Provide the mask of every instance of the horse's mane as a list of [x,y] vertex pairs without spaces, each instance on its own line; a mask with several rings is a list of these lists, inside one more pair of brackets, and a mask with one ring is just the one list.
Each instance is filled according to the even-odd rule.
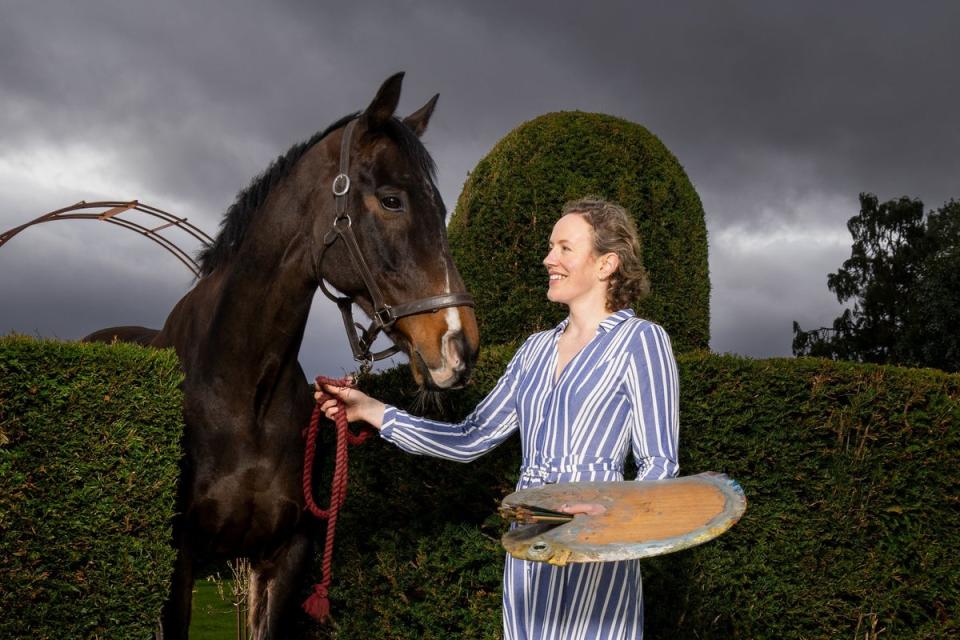
[[[287,175],[306,152],[332,132],[343,126],[359,114],[355,112],[340,119],[307,140],[294,145],[285,153],[277,158],[264,172],[253,178],[249,186],[240,192],[221,220],[218,234],[213,243],[200,251],[197,257],[202,276],[208,275],[235,254],[243,239],[253,214],[261,207],[272,189]],[[403,155],[434,180],[436,179],[436,164],[415,133],[397,118],[390,118],[385,127],[386,133],[398,146]]]

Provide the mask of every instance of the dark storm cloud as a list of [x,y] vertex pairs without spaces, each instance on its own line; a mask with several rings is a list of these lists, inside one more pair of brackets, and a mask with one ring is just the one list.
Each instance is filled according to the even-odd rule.
[[[451,211],[468,171],[510,129],[545,112],[574,109],[610,113],[645,125],[676,154],[702,196],[711,240],[713,348],[759,356],[789,353],[791,319],[813,326],[828,323],[839,310],[824,282],[850,251],[844,221],[856,212],[858,191],[921,197],[930,208],[960,194],[958,92],[952,67],[960,56],[960,4],[944,2],[763,3],[405,2],[386,3],[246,2],[0,2],[0,230],[79,199],[134,198],[179,213],[212,233],[236,193],[290,145],[368,103],[380,81],[397,70],[407,70],[400,112],[409,113],[438,91],[442,97],[425,139],[439,166],[439,187]],[[94,224],[64,223],[45,233],[31,230],[0,250],[1,329],[79,337],[87,325],[141,322],[156,326],[189,283],[173,259],[142,243],[136,250]],[[332,348],[344,368],[351,364],[336,317],[324,306],[311,319],[305,352]],[[319,358],[305,354],[306,370],[317,370]],[[49,258],[70,271],[69,286]],[[90,260],[95,250],[108,255],[105,263]]]
[[[212,12],[211,6],[200,3],[173,8],[165,2],[132,8],[126,3],[92,5],[65,3],[61,6],[38,3],[21,7],[22,23],[5,25],[6,61],[14,86],[4,86],[5,99],[24,105],[20,111],[5,108],[4,127],[11,127],[12,144],[27,145],[38,140],[54,145],[83,140],[105,147],[121,148],[130,173],[143,175],[155,189],[193,198],[222,210],[226,205],[223,195],[237,191],[257,168],[270,159],[276,145],[269,128],[277,109],[270,98],[293,93],[276,81],[291,77],[275,73],[265,57],[249,45],[262,15],[234,8]],[[290,53],[274,47],[278,54]]]
[[[960,139],[960,121],[955,114],[960,86],[951,80],[960,49],[955,27],[960,23],[960,4],[942,2],[913,7],[890,2],[820,3],[683,3],[634,4],[575,4],[567,10],[544,11],[541,5],[502,3],[512,33],[529,35],[550,51],[549,59],[570,72],[569,92],[592,86],[582,78],[594,74],[600,105],[647,125],[676,152],[700,186],[729,193],[732,182],[747,188],[748,199],[727,193],[721,197],[740,206],[709,213],[729,217],[750,216],[751,204],[762,194],[760,177],[802,191],[853,188],[852,197],[861,189],[914,193],[938,203],[952,194],[946,190],[960,172],[960,160],[955,150]],[[497,11],[484,2],[482,11]]]

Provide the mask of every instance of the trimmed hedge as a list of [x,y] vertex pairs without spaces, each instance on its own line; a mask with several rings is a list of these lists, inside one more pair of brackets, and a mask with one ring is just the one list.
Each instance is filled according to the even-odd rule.
[[10,337],[0,338],[0,611],[0,638],[152,638],[168,588],[174,558],[169,523],[174,510],[182,425],[181,373],[175,354],[128,345],[78,344]]
[[[731,531],[704,546],[644,561],[647,639],[820,638],[882,637],[923,639],[960,637],[957,604],[960,600],[960,482],[956,473],[960,441],[960,376],[933,371],[802,359],[755,360],[697,352],[679,357],[681,376],[681,468],[684,475],[710,470],[727,473],[741,482],[750,503],[743,519]],[[383,639],[500,638],[500,536],[506,527],[494,513],[501,497],[512,490],[519,463],[519,444],[513,437],[502,447],[469,466],[408,455],[379,440],[352,451],[350,492],[338,528],[332,628],[310,628],[313,638],[366,639],[374,628]],[[485,348],[473,385],[452,395],[448,410],[427,412],[452,418],[467,413],[492,384],[513,351],[509,347]],[[406,370],[394,370],[364,382],[368,390],[406,407],[416,402]]]
[[[681,464],[684,475],[709,470],[725,472],[741,482],[750,504],[742,521],[718,540],[687,551],[644,561],[648,638],[709,639],[774,637],[784,639],[884,636],[899,638],[960,638],[956,605],[960,600],[960,483],[955,472],[960,446],[960,374],[804,359],[755,360],[697,352],[681,356]],[[180,372],[173,354],[126,345],[78,345],[9,338],[0,340],[0,586],[0,638],[149,638],[166,592],[173,555],[168,543],[181,428]],[[413,456],[377,440],[353,451],[349,498],[339,523],[331,627],[317,627],[303,619],[305,634],[317,638],[410,638],[498,638],[500,634],[500,536],[506,525],[494,514],[500,499],[513,488],[519,463],[519,444],[515,438],[470,466]],[[366,389],[400,406],[420,406],[422,412],[452,420],[467,413],[494,383],[514,348],[485,348],[472,385],[450,396],[441,410],[415,394],[405,368],[364,380]],[[324,446],[332,446],[332,430],[323,431]]]
[[566,315],[566,308],[546,300],[546,275],[542,264],[551,230],[564,203],[588,194],[599,195],[625,206],[636,219],[642,240],[644,262],[650,274],[652,294],[634,307],[642,316],[660,323],[668,330],[677,353],[708,347],[710,290],[707,255],[707,238],[702,203],[679,162],[656,136],[640,125],[607,115],[578,112],[562,112],[543,115],[512,130],[481,160],[467,180],[448,227],[452,254],[468,289],[475,297],[478,320],[486,343],[506,343],[555,325]]

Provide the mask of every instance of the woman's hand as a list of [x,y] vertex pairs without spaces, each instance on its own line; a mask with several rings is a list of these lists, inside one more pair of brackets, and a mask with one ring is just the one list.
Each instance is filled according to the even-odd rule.
[[[385,407],[383,403],[354,388],[329,385],[324,384],[322,391],[319,385],[316,385],[315,400],[320,401],[322,392],[340,399],[344,402],[348,422],[364,421],[379,430],[382,424]],[[334,398],[327,398],[321,405],[321,409],[328,419],[334,420],[339,410],[338,404]]]
[[606,508],[602,504],[588,503],[565,503],[559,507],[558,511],[574,515],[599,515],[606,512]]

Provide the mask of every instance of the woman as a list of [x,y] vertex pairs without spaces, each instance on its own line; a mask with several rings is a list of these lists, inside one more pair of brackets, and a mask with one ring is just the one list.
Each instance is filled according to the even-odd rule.
[[[543,262],[548,274],[548,299],[568,306],[569,316],[554,329],[531,335],[513,357],[496,386],[463,423],[455,425],[416,417],[352,389],[328,386],[327,391],[343,400],[349,421],[365,421],[379,429],[382,437],[409,452],[466,462],[475,459],[520,429],[523,457],[518,489],[559,482],[623,480],[623,462],[630,449],[638,466],[638,480],[663,479],[677,475],[678,389],[676,366],[668,336],[659,325],[637,318],[627,304],[647,294],[649,283],[639,256],[639,241],[632,220],[623,208],[594,197],[567,203],[550,236],[549,251]],[[510,640],[586,638],[642,638],[643,610],[639,561],[572,564],[562,567],[514,559],[507,555],[504,574],[503,603],[504,637]],[[331,419],[338,411],[334,399],[321,406]],[[570,505],[569,513],[588,513],[590,505]]]

